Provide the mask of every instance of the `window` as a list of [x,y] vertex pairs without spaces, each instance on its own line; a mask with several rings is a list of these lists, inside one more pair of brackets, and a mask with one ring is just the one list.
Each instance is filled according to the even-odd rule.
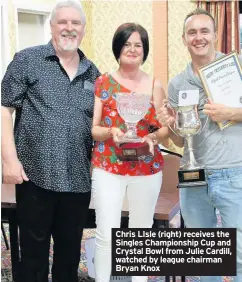
[[16,39],[17,43],[16,50],[18,51],[28,47],[45,44],[50,40],[51,36],[50,31],[49,16],[52,9],[52,5],[36,4],[31,4],[27,5],[26,2],[19,0],[14,0],[15,13]]
[[18,49],[21,50],[28,47],[33,46],[40,45],[46,43],[45,41],[44,26],[44,15],[35,14],[29,13],[18,12]]

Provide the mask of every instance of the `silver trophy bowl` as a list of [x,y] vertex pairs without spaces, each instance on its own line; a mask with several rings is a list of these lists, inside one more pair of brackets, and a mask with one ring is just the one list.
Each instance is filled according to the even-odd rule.
[[149,96],[145,94],[133,92],[131,93],[119,92],[114,94],[116,94],[116,99],[117,109],[119,114],[123,119],[124,120],[127,127],[127,131],[124,135],[122,139],[123,142],[130,142],[134,143],[143,141],[141,140],[143,139],[137,136],[136,124],[144,117],[148,110],[150,106],[150,96]]

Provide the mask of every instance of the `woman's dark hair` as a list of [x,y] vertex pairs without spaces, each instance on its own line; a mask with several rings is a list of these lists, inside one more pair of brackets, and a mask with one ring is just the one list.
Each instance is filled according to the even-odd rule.
[[119,60],[120,56],[120,54],[124,45],[133,32],[138,32],[140,35],[143,47],[144,55],[143,60],[143,64],[146,60],[149,52],[149,40],[147,31],[141,25],[133,23],[125,23],[120,26],[119,26],[114,35],[112,43],[112,47],[113,53],[117,61]]

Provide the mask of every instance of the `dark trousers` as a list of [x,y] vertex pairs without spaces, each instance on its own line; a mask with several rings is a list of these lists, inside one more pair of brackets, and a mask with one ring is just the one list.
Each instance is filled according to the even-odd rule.
[[30,181],[16,186],[17,213],[20,233],[20,238],[21,260],[19,265],[18,278],[18,282],[47,282],[49,271],[49,259],[50,239],[52,234],[54,244],[53,248],[54,250],[52,272],[52,282],[78,282],[77,276],[80,257],[81,240],[84,226],[85,226],[90,200],[91,192],[83,193],[54,192],[36,186],[33,182]]

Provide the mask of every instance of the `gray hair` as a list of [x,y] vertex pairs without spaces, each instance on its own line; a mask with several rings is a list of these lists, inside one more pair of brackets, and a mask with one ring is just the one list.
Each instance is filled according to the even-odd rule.
[[56,12],[59,8],[66,7],[71,7],[77,9],[80,13],[82,21],[82,24],[86,25],[86,18],[82,8],[81,2],[80,4],[79,0],[58,0],[58,1],[55,5],[53,9],[50,17],[50,21],[52,21],[55,17],[56,16]]

